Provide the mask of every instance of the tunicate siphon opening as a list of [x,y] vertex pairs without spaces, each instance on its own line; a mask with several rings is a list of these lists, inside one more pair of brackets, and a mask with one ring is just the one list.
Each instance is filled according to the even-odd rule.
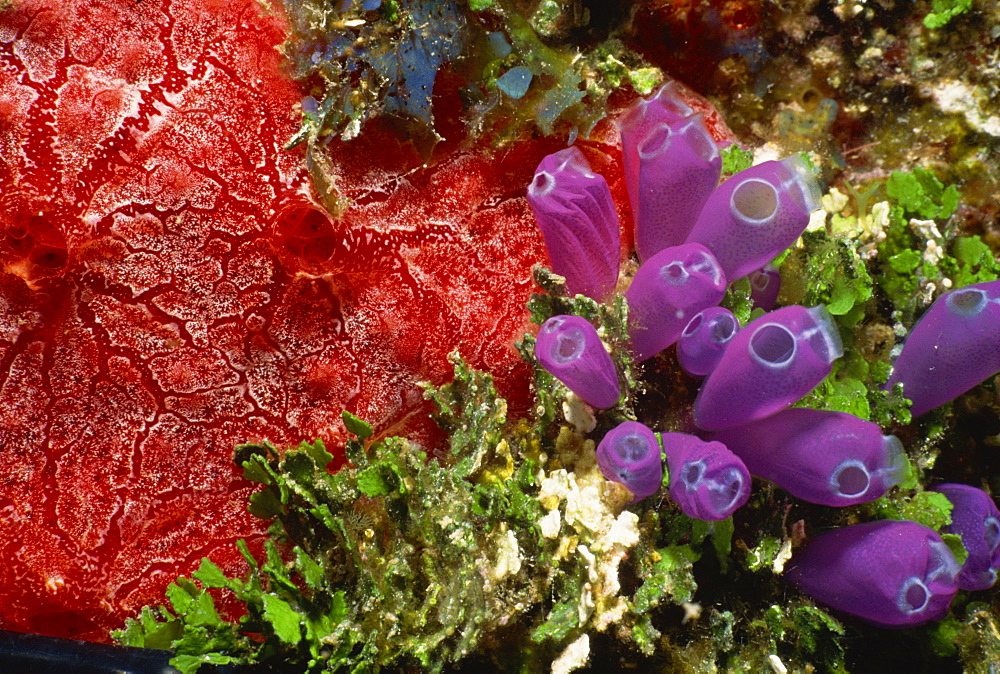
[[687,281],[689,274],[684,265],[681,261],[673,261],[661,267],[660,274],[661,279],[666,283],[670,285],[677,286],[681,285]]
[[644,459],[648,456],[650,449],[645,439],[635,433],[621,437],[614,445],[617,455],[624,461],[630,463],[634,463]]
[[575,173],[588,178],[592,178],[596,175],[591,172],[591,168],[586,159],[580,150],[574,146],[557,153],[562,159],[557,170],[561,173],[566,172]]
[[779,201],[778,193],[774,186],[764,180],[753,178],[748,178],[735,188],[731,200],[731,205],[734,215],[743,221],[747,221],[757,224],[765,223],[776,214]]
[[530,196],[535,197],[542,197],[547,195],[554,189],[556,180],[550,174],[545,171],[540,171],[535,176],[528,190]]
[[566,321],[565,317],[555,316],[546,321],[541,327],[540,332],[549,333],[557,332]]
[[948,308],[955,314],[965,317],[972,317],[977,315],[984,309],[988,302],[988,298],[985,292],[980,289],[974,288],[963,289],[957,290],[948,295],[946,300]]
[[713,161],[720,155],[718,147],[705,127],[703,115],[698,113],[686,119],[683,127],[677,130],[678,134],[683,135],[690,145],[696,156],[708,163]]
[[796,341],[794,336],[788,329],[781,325],[773,323],[769,323],[759,327],[750,339],[750,353],[761,364],[772,367],[784,366],[790,363],[795,354],[796,348]]
[[722,280],[722,270],[716,258],[707,251],[696,250],[692,252],[686,265],[686,269],[696,272],[708,275],[717,286]]
[[703,314],[700,312],[689,321],[682,334],[684,337],[689,337],[697,333],[703,321]]
[[585,346],[585,336],[582,330],[575,327],[573,327],[557,335],[556,343],[553,355],[552,353],[553,360],[560,364],[566,364],[577,360],[583,353]]
[[735,468],[729,468],[712,481],[709,487],[710,503],[714,512],[723,513],[731,510],[743,491],[743,475]]
[[984,538],[991,553],[1000,547],[1000,523],[996,518],[991,516],[985,519],[984,524]]
[[823,361],[829,363],[843,355],[843,344],[837,326],[826,307],[821,305],[807,309],[810,315],[816,323],[816,327],[807,333],[807,339],[809,343]]
[[815,109],[822,97],[821,93],[816,89],[812,87],[808,87],[800,94],[800,100],[804,108],[808,111]]
[[949,582],[955,578],[959,572],[960,568],[949,548],[942,540],[928,540],[928,548],[930,556],[927,566],[930,570],[925,576],[927,582],[933,582],[939,578],[943,578]]
[[793,155],[779,162],[789,171],[790,176],[788,180],[783,182],[784,189],[794,203],[806,212],[810,213],[820,208],[820,201],[822,194],[814,172],[799,155]]
[[704,474],[706,466],[704,461],[699,460],[697,461],[690,461],[683,466],[681,473],[683,481],[689,490],[695,489],[700,483]]
[[901,441],[896,436],[890,434],[882,436],[882,447],[886,458],[885,467],[880,471],[882,482],[886,488],[902,482],[908,475],[909,463]]
[[925,609],[931,596],[930,592],[924,583],[918,577],[911,577],[905,581],[901,589],[898,601],[898,606],[901,611],[906,614],[911,614],[919,612]]
[[638,145],[637,150],[640,158],[651,158],[659,155],[668,150],[672,143],[673,130],[666,124],[661,123],[654,126]]
[[667,112],[672,116],[681,117],[686,117],[693,114],[694,110],[682,98],[680,94],[680,87],[676,81],[671,81],[661,87],[654,97],[655,101]]
[[862,496],[870,487],[870,477],[866,467],[858,460],[849,460],[841,463],[834,471],[831,480],[831,485],[835,493],[843,497],[852,498]]
[[760,271],[750,274],[749,279],[751,285],[753,289],[761,292],[767,289],[771,282],[771,275]]
[[713,319],[710,325],[710,331],[711,341],[716,344],[725,344],[735,335],[738,325],[734,316],[726,313],[717,316]]

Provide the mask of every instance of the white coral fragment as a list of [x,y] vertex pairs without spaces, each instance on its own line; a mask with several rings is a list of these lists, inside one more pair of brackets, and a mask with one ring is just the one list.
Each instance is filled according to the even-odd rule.
[[775,575],[780,575],[784,569],[784,565],[792,558],[792,541],[789,539],[784,539],[782,543],[781,547],[776,555],[773,563],[772,570]]
[[558,507],[551,509],[538,523],[542,534],[545,538],[554,539],[558,537],[561,527],[561,516]]
[[611,549],[614,545],[626,550],[638,544],[640,537],[638,525],[639,521],[638,515],[630,511],[623,511],[616,519],[604,537],[597,542],[596,548],[600,550]]
[[589,635],[583,634],[564,649],[562,653],[553,661],[551,670],[552,674],[567,674],[585,666],[589,660],[590,652],[590,644]]
[[491,573],[493,582],[499,582],[508,576],[516,574],[521,570],[521,555],[516,536],[504,525],[495,543],[497,551],[496,561]]
[[964,82],[952,79],[944,79],[929,88],[929,93],[942,111],[950,113],[958,113],[963,115],[970,126],[981,132],[988,134],[994,137],[1000,137],[1000,115],[995,114],[995,109],[989,99],[989,95],[980,88],[974,87]]
[[592,431],[596,428],[596,419],[592,411],[583,400],[574,394],[570,394],[563,400],[562,407],[563,414],[567,422],[572,425],[577,432],[582,433],[588,433]]

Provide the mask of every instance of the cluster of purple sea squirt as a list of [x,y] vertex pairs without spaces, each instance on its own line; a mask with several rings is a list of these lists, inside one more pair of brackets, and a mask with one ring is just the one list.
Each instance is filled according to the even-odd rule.
[[[900,441],[871,422],[842,412],[789,408],[825,378],[843,351],[837,329],[824,307],[788,306],[769,312],[777,297],[778,274],[764,265],[799,238],[818,202],[818,185],[796,159],[765,162],[738,173],[719,185],[722,159],[702,117],[683,102],[676,84],[671,82],[627,112],[619,123],[626,181],[634,218],[636,247],[641,264],[626,292],[630,348],[635,361],[647,360],[676,342],[679,362],[690,375],[704,379],[693,407],[694,423],[708,438],[678,432],[655,433],[641,422],[625,421],[607,433],[597,447],[597,462],[604,476],[629,488],[636,502],[659,491],[663,477],[660,443],[669,469],[669,496],[686,515],[705,520],[724,520],[748,500],[752,476],[769,480],[800,499],[827,506],[849,506],[877,499],[904,478],[907,463]],[[943,617],[958,589],[979,590],[993,586],[1000,564],[1000,513],[986,492],[963,484],[937,487],[954,505],[953,522],[946,531],[960,535],[969,555],[961,569],[937,531],[910,521],[882,521],[850,526],[818,536],[786,564],[785,577],[804,592],[835,609],[885,627],[907,627]],[[542,160],[527,193],[544,238],[553,270],[565,278],[568,291],[602,302],[609,300],[618,280],[620,252],[619,224],[606,180],[592,172],[581,151],[572,146]],[[887,387],[901,383],[916,416],[956,397],[1000,369],[1000,284],[1000,280],[948,292],[926,312],[905,343]],[[618,373],[596,329],[582,317],[558,315],[541,325],[535,351],[540,364],[594,409],[610,409],[622,396]],[[730,281],[749,275],[757,304],[767,312],[741,329],[732,313],[718,306]]]

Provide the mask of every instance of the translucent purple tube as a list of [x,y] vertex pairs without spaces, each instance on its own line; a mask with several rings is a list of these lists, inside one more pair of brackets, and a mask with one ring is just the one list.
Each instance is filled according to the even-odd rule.
[[960,534],[964,546],[969,554],[958,576],[959,588],[972,591],[988,589],[995,584],[1000,563],[1000,514],[992,498],[981,489],[965,485],[947,483],[939,485],[933,489],[944,494],[954,506],[952,513],[952,523],[944,528],[945,533]]
[[830,373],[832,362],[842,354],[842,344],[835,325],[824,306],[810,308],[790,306],[765,314],[742,329],[726,348],[719,363],[704,382],[694,404],[693,414],[696,425],[703,430],[719,430],[747,424],[775,413],[791,405],[807,393]]
[[769,265],[763,269],[753,272],[749,276],[751,287],[751,298],[754,308],[760,308],[766,311],[770,311],[776,302],[780,291],[780,273]]
[[588,404],[599,409],[606,409],[615,406],[620,396],[620,387],[616,369],[595,328],[582,317],[567,315],[557,315],[547,320],[540,328],[535,345],[535,354],[542,366]]
[[640,164],[638,147],[642,140],[648,136],[653,127],[659,124],[672,124],[696,113],[680,96],[678,82],[672,81],[662,85],[651,97],[637,100],[619,120],[618,125],[621,136],[624,172],[630,203],[635,211],[639,202],[638,195]]
[[670,496],[687,516],[709,521],[724,520],[748,501],[751,488],[750,476],[742,461],[719,442],[706,442],[693,435],[681,433],[662,433],[661,437],[670,475]]
[[931,306],[912,329],[894,366],[885,388],[890,389],[898,382],[904,383],[903,395],[912,401],[912,415],[918,416],[959,396],[1000,370],[1000,280],[967,286],[945,293]]
[[841,528],[818,536],[802,550],[795,552],[785,571],[785,578],[804,593],[836,610],[856,616],[882,627],[901,628],[921,624],[944,617],[957,590],[958,565],[947,546],[936,532],[929,528],[909,521],[879,521]]
[[819,207],[819,189],[815,179],[808,172],[800,158],[793,156],[781,161],[768,161],[739,172],[719,186],[709,198],[686,241],[702,243],[714,253],[730,283],[765,265],[797,239],[808,225],[811,212]]
[[680,365],[689,374],[696,377],[705,377],[716,367],[726,347],[739,330],[739,323],[732,312],[722,307],[710,307],[694,315],[682,332],[677,343],[677,354]]
[[634,494],[632,504],[657,492],[662,482],[663,472],[659,443],[653,431],[641,423],[626,420],[606,434],[599,444],[596,451],[598,465],[605,478],[622,484]]
[[629,333],[633,352],[639,361],[649,358],[676,341],[692,316],[703,309],[718,304],[725,292],[726,280],[712,254],[701,244],[685,244],[661,251],[641,265],[625,295],[629,308]]
[[620,236],[619,223],[610,191],[604,178],[592,172],[588,163],[578,147],[570,147],[545,157],[539,165],[526,194],[544,239],[554,272],[566,278],[566,288],[572,294],[581,294],[602,302],[610,296],[617,282],[620,257]]
[[655,124],[642,138],[637,148],[639,163],[637,202],[633,204],[636,248],[641,261],[647,260],[663,249],[684,243],[709,197],[717,186],[721,175],[721,155],[705,125],[703,115],[695,114],[676,122]]
[[901,443],[894,435],[883,435],[877,425],[846,413],[795,408],[782,411],[753,423],[721,431],[713,436],[742,459],[752,475],[771,481],[802,500],[824,505],[840,507],[866,502],[881,497],[887,490],[905,477],[907,464]]

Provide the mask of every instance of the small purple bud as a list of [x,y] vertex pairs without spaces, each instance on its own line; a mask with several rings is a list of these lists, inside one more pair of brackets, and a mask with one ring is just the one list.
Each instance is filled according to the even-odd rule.
[[964,546],[969,554],[958,576],[959,588],[972,591],[988,589],[995,584],[1000,563],[1000,514],[992,498],[981,489],[961,484],[941,484],[933,489],[944,494],[953,505],[952,523],[944,528],[945,533],[960,534]]
[[815,179],[808,172],[800,158],[793,156],[781,161],[768,161],[737,173],[717,188],[709,198],[687,240],[703,244],[714,253],[730,283],[765,265],[794,242],[808,225],[811,212],[819,207],[819,189]]
[[751,488],[751,478],[743,462],[720,442],[706,442],[693,435],[681,433],[662,433],[661,437],[669,468],[671,497],[686,515],[708,521],[725,520],[748,500]]
[[746,424],[771,415],[791,405],[811,390],[830,373],[833,361],[842,354],[842,344],[835,325],[825,307],[819,306],[808,309],[800,306],[789,306],[763,315],[742,329],[726,348],[719,363],[704,382],[695,401],[693,413],[695,423],[700,429],[715,431]]
[[647,426],[637,422],[625,421],[607,433],[599,444],[596,452],[598,465],[605,478],[622,484],[634,494],[632,504],[657,492],[662,481],[663,471],[659,444],[655,435]]
[[572,294],[582,294],[598,301],[604,301],[613,291],[617,282],[620,256],[620,236],[619,223],[610,191],[604,178],[594,173],[579,148],[570,147],[546,157],[542,160],[528,189],[527,197],[543,236],[554,273],[565,277],[567,290]]
[[785,571],[785,578],[804,593],[836,610],[853,615],[882,627],[901,628],[921,624],[944,617],[957,590],[958,565],[947,546],[936,532],[929,528],[909,521],[878,521],[845,527],[818,536],[802,550],[795,552]]
[[712,254],[701,244],[684,244],[661,251],[641,265],[625,295],[629,309],[629,333],[633,352],[639,361],[647,359],[677,341],[684,328],[694,314],[721,301],[726,289],[726,280]]
[[633,206],[636,248],[641,261],[647,260],[663,249],[684,243],[708,198],[718,185],[721,174],[721,154],[705,125],[703,115],[696,114],[676,122],[656,124],[649,129],[638,145],[639,167],[637,201]]
[[612,408],[620,398],[620,387],[616,369],[595,328],[586,320],[581,317],[568,315],[557,315],[549,319],[541,326],[536,340],[535,353],[542,367],[559,380],[588,404],[599,409]]
[[635,210],[639,202],[638,191],[640,167],[639,152],[638,148],[643,139],[647,137],[654,126],[661,124],[672,124],[696,113],[680,96],[678,82],[672,81],[663,85],[651,97],[637,100],[618,122],[622,143],[624,174],[630,203]]
[[748,278],[751,285],[751,298],[754,308],[760,308],[766,311],[770,311],[776,302],[780,291],[780,273],[769,266],[751,273]]
[[722,307],[711,307],[694,315],[682,332],[677,343],[677,354],[680,365],[689,374],[696,377],[705,377],[716,367],[726,347],[739,330],[739,323],[732,312]]
[[895,362],[891,376],[884,387],[888,390],[901,381],[904,386],[903,395],[912,401],[912,414],[917,417],[961,395],[1000,370],[1000,281],[992,281],[968,286],[945,293],[930,307],[913,328]]
[[799,408],[792,408],[749,424],[721,431],[713,436],[742,458],[752,475],[771,481],[795,496],[809,502],[838,507],[863,503],[881,497],[887,490],[905,477],[907,464],[901,443],[895,436],[882,434],[877,425],[846,413]]

